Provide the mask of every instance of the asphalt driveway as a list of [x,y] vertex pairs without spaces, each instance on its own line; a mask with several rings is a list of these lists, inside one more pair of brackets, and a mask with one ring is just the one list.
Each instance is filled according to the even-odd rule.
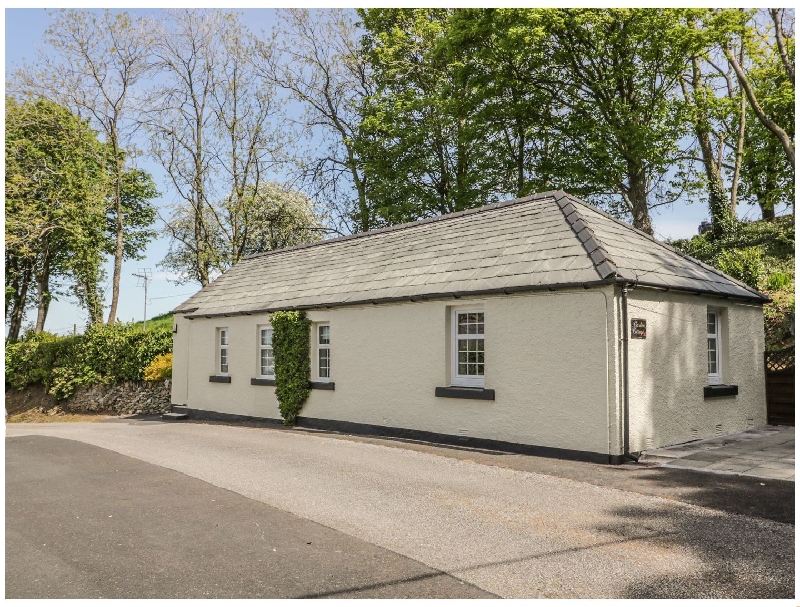
[[[34,576],[69,566],[70,560],[92,552],[96,564],[121,557],[107,586],[86,579],[76,594],[48,596],[144,596],[191,596],[193,584],[210,593],[214,568],[223,567],[213,596],[302,596],[354,592],[384,596],[479,596],[480,591],[504,597],[657,598],[790,598],[794,596],[794,527],[788,524],[552,476],[434,455],[420,451],[291,431],[211,425],[131,421],[89,424],[8,425],[7,444],[7,593],[11,596],[43,596],[15,586],[13,579],[32,567]],[[26,474],[15,473],[9,454],[31,435],[60,437],[101,448],[69,458],[44,450]],[[92,525],[82,528],[67,524],[66,511],[77,511],[79,494],[91,500],[129,505],[121,510],[127,530],[118,537],[113,531],[115,512],[96,509]],[[249,521],[268,522],[270,545],[289,554],[280,578],[295,577],[283,586],[264,576],[273,568],[258,549]],[[119,484],[105,494],[97,481],[74,481],[85,459],[113,460],[127,455],[125,471],[93,476]],[[302,525],[314,523],[322,548],[303,568],[310,535]],[[155,569],[165,578],[157,593],[146,594],[147,583],[136,584],[138,571],[152,584]],[[222,489],[237,506],[211,507],[205,500]],[[42,545],[65,529],[71,530],[57,549]],[[173,481],[174,470],[198,485],[190,490]],[[267,506],[262,519],[247,513]],[[143,462],[153,464],[139,473],[130,472]],[[47,587],[63,588],[60,577]],[[298,525],[278,522],[287,515]],[[86,563],[78,571],[95,572]],[[161,595],[172,585],[176,593]],[[99,587],[98,594],[81,594]]]
[[489,593],[388,550],[185,475],[77,441],[38,436],[8,438],[6,445],[6,598],[232,598],[351,597],[355,598],[402,597],[492,597]]

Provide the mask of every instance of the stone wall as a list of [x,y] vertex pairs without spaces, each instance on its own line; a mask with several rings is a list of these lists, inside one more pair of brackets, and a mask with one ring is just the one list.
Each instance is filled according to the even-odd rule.
[[38,386],[32,386],[21,391],[5,390],[6,410],[10,413],[36,408],[50,410],[56,407],[65,412],[79,412],[123,414],[158,414],[170,410],[170,380],[154,382],[126,382],[109,385],[100,384],[78,388],[70,398],[64,401],[57,401]]

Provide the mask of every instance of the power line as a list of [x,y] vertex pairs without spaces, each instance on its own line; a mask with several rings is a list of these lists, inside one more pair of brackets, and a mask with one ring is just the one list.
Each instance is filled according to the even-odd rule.
[[176,294],[172,295],[155,297],[149,297],[150,301],[161,299],[172,298],[181,296],[186,296],[194,294],[194,292],[190,292],[188,293],[180,294]]

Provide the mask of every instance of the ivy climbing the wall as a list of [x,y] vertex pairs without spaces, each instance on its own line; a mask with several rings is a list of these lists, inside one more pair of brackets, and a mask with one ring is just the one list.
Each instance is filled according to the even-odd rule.
[[281,415],[286,425],[293,425],[310,391],[309,381],[310,369],[310,322],[306,317],[304,312],[277,312],[271,315],[271,322],[273,329],[272,345],[274,354],[276,394]]

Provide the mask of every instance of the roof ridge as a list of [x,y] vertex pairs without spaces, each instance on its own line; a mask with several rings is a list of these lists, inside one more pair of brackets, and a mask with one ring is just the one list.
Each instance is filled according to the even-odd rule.
[[770,299],[762,293],[746,284],[703,262],[695,258],[672,247],[641,230],[615,217],[609,213],[584,201],[572,195],[568,195],[575,202],[579,203],[593,211],[597,212],[618,224],[631,230],[673,253],[699,266],[704,269],[724,278],[728,280],[763,299]]
[[610,257],[601,240],[586,222],[573,202],[571,195],[561,191],[555,197],[555,201],[570,226],[582,244],[601,279],[605,279],[617,273],[618,269],[614,260]]
[[395,231],[406,229],[440,221],[454,219],[469,215],[490,211],[531,201],[554,197],[559,194],[564,194],[559,190],[553,190],[500,202],[492,203],[488,205],[422,219],[357,233],[295,246],[252,254],[241,258],[245,260],[262,257],[309,248],[322,245],[352,240]]

